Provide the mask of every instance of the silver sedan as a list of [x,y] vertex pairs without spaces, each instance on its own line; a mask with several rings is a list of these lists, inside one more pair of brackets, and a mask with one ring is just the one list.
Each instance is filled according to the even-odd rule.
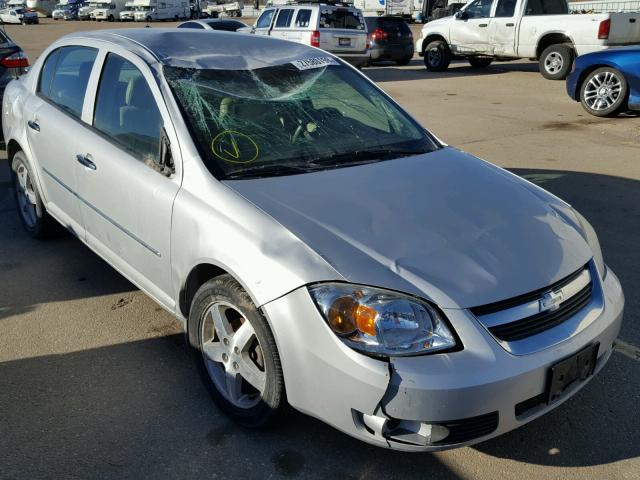
[[45,51],[28,74],[5,89],[2,121],[22,223],[35,238],[52,234],[55,219],[165,308],[182,320],[199,369],[218,407],[241,424],[260,427],[278,420],[288,404],[364,441],[390,449],[427,451],[467,445],[507,432],[553,409],[585,385],[607,362],[621,325],[624,299],[617,277],[604,263],[596,234],[588,221],[567,203],[505,170],[448,146],[427,131],[361,73],[324,51],[276,39],[187,29],[130,29],[75,34],[58,40]]

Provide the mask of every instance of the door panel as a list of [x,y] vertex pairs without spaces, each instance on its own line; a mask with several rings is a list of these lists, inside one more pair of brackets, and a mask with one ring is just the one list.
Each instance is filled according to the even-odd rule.
[[517,0],[497,0],[495,12],[490,27],[489,43],[494,46],[494,55],[515,56],[515,43],[517,24],[515,16],[515,12]]
[[450,30],[452,49],[455,53],[465,54],[472,53],[484,53],[488,54],[492,53],[492,49],[489,43],[489,33],[492,20],[490,16],[493,0],[474,0],[468,7],[461,11],[461,17],[456,16]]
[[149,72],[143,74],[144,64],[137,66],[110,52],[106,57],[100,80],[95,106],[93,128],[84,128],[77,139],[78,149],[77,153],[93,164],[95,168],[76,162],[87,242],[135,282],[168,308],[174,308],[171,283],[170,243],[172,205],[180,185],[178,175],[166,176],[158,171],[158,158],[160,131],[163,124],[169,124],[168,116],[163,117],[158,107],[160,96]]
[[47,204],[47,209],[69,229],[80,238],[84,238],[84,229],[79,202],[75,194],[77,190],[77,178],[75,164],[75,154],[76,146],[75,137],[71,133],[77,129],[79,120],[74,119],[38,96],[33,96],[28,100],[24,112],[28,112],[29,124],[36,128],[27,127],[27,137],[31,151],[41,169],[41,175],[43,194]]
[[48,209],[63,223],[79,237],[84,238],[83,218],[77,196],[77,180],[75,153],[76,147],[76,131],[83,129],[81,119],[86,90],[97,53],[97,49],[77,46],[69,46],[60,48],[49,54],[41,71],[36,95],[31,97],[25,106],[28,142],[37,164],[41,169],[44,194]]

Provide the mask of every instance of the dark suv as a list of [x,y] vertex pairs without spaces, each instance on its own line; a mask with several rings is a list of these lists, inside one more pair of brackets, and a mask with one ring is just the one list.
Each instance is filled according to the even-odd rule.
[[[2,103],[2,99],[6,85],[13,79],[26,72],[27,67],[29,67],[29,62],[27,57],[20,47],[13,42],[6,33],[0,30],[0,106]],[[0,127],[0,140],[2,137],[2,131]]]
[[394,61],[399,65],[407,65],[411,60],[414,54],[413,36],[408,24],[401,17],[385,16],[375,17],[365,17],[370,43],[370,63],[388,60]]

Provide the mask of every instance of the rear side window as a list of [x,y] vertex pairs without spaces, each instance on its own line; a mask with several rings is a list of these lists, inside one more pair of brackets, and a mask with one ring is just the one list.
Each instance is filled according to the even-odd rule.
[[309,26],[311,15],[311,10],[307,9],[299,9],[295,21],[295,28],[305,28]]
[[568,5],[565,0],[528,0],[524,15],[543,15],[564,14],[568,14]]
[[365,30],[365,25],[364,20],[361,14],[347,9],[323,9],[321,13],[320,22],[320,27],[323,28],[347,29],[358,30]]
[[514,14],[517,0],[498,0],[496,8],[495,17],[512,17]]
[[155,99],[145,78],[138,68],[128,61],[117,55],[110,53],[107,58],[101,75],[94,112],[94,127],[140,160],[151,166],[158,158],[162,120]]
[[272,10],[265,10],[262,15],[258,18],[256,25],[256,28],[268,28],[271,24],[271,23],[275,10],[271,9]]
[[[97,49],[86,47],[61,47],[56,59],[52,53],[47,60],[41,76],[40,93],[69,113],[77,117],[81,117],[84,99],[89,78],[97,53]],[[47,76],[51,75],[48,64],[52,59],[56,61],[48,92],[46,90]]]
[[38,93],[39,93],[48,98],[50,90],[51,84],[55,71],[60,53],[60,49],[56,49],[46,59],[41,71],[40,76],[38,87]]
[[275,28],[285,28],[289,27],[293,13],[294,9],[283,9],[279,11],[278,17],[276,21]]

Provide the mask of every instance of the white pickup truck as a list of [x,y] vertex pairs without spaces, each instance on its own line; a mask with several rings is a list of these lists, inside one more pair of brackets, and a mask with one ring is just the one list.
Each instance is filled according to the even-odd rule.
[[473,0],[465,5],[455,16],[435,20],[425,24],[416,45],[416,50],[424,59],[426,68],[431,71],[445,71],[453,58],[466,58],[474,68],[486,67],[494,60],[512,60],[522,58],[538,60],[543,77],[557,80],[564,79],[570,71],[575,56],[615,46],[640,43],[640,13],[569,14],[566,0]]

